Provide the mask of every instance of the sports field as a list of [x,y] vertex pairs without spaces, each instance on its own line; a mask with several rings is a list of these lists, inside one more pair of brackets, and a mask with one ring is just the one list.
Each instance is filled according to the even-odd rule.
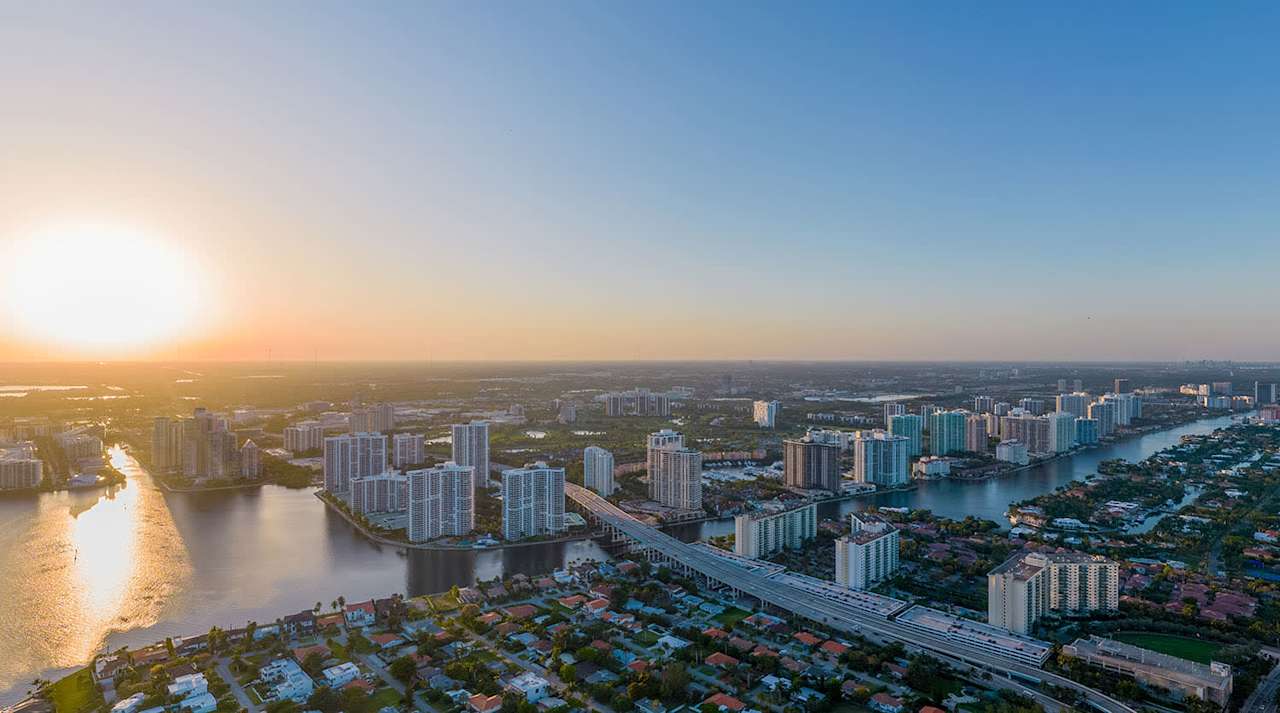
[[1111,635],[1110,638],[1126,643],[1200,663],[1208,664],[1221,645],[1214,642],[1173,635],[1147,632],[1120,632]]

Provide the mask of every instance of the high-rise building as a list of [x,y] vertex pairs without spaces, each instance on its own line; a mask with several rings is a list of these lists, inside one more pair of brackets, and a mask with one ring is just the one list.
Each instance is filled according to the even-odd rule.
[[856,590],[865,590],[890,577],[898,569],[899,547],[899,537],[898,530],[878,516],[865,513],[854,513],[850,516],[852,528],[851,534],[837,539],[836,544],[835,581],[840,585]]
[[239,452],[240,472],[241,477],[253,479],[259,478],[262,474],[260,448],[251,440],[246,440]]
[[967,412],[956,410],[950,411],[938,411],[930,415],[927,426],[929,431],[930,453],[939,456],[965,451],[965,435]]
[[407,476],[391,471],[379,474],[351,479],[351,491],[349,500],[352,511],[359,514],[398,512],[406,510],[409,504],[409,482]]
[[1116,424],[1116,405],[1114,402],[1101,401],[1090,404],[1088,416],[1089,418],[1098,422],[1098,429],[1099,437],[1106,437],[1110,435],[1114,432]]
[[1130,393],[1132,390],[1129,379],[1125,378],[1115,378],[1113,384],[1113,389],[1115,393],[1120,394]]
[[503,537],[510,541],[536,536],[557,534],[564,530],[564,469],[548,467],[544,462],[537,462],[521,468],[502,471],[503,520]]
[[908,456],[913,457],[921,455],[923,451],[923,439],[922,435],[923,427],[923,422],[920,416],[913,414],[901,414],[890,417],[888,430],[891,435],[906,437],[908,441]]
[[974,453],[986,453],[988,449],[988,419],[986,414],[972,414],[966,417],[965,438],[965,450]]
[[702,455],[697,450],[682,448],[665,448],[657,451],[657,466],[656,473],[650,473],[651,492],[655,501],[665,506],[681,510],[702,510]]
[[209,478],[226,479],[240,476],[240,465],[238,459],[237,439],[233,433],[223,430],[219,430],[210,433],[206,436],[208,451],[208,467],[206,473]]
[[354,433],[385,433],[391,431],[395,424],[395,413],[393,404],[380,403],[367,408],[356,409],[351,412],[348,419],[349,432]]
[[387,437],[377,433],[356,433],[329,437],[324,440],[324,474],[325,490],[340,497],[347,497],[350,492],[350,484],[353,479],[378,475],[387,470]]
[[775,427],[776,419],[780,406],[779,401],[767,401],[757,400],[753,402],[753,418],[758,427],[771,429]]
[[652,433],[647,437],[646,466],[649,482],[649,496],[652,501],[660,502],[660,488],[666,484],[660,484],[657,477],[659,469],[659,451],[673,449],[682,449],[684,445],[683,434],[669,429],[663,429],[657,432]]
[[1055,453],[1065,452],[1075,446],[1076,439],[1076,417],[1071,413],[1059,411],[1048,415],[1044,418],[1048,421],[1048,451]]
[[162,416],[153,419],[151,466],[161,472],[170,472],[180,469],[182,465],[182,421]]
[[410,541],[420,542],[446,536],[463,536],[474,530],[475,482],[474,467],[448,462],[433,468],[414,470],[407,473],[409,526],[408,535]]
[[1012,463],[1016,465],[1027,465],[1029,462],[1029,456],[1027,446],[1022,442],[1015,440],[1005,440],[998,444],[996,451],[996,461]]
[[1012,407],[1008,402],[997,402],[993,408],[993,413],[997,416],[1003,416],[1008,414]]
[[1042,415],[1046,413],[1046,404],[1043,399],[1029,398],[1024,398],[1019,401],[1019,407],[1036,416]]
[[572,402],[566,401],[558,404],[558,412],[557,419],[559,423],[567,425],[575,423],[577,419],[577,405]]
[[839,446],[842,451],[850,449],[853,432],[831,429],[809,427],[805,435],[802,440],[822,443]]
[[1255,381],[1254,388],[1254,404],[1259,407],[1266,405],[1277,403],[1278,397],[1278,389],[1276,383],[1266,383]]
[[821,489],[838,494],[842,487],[840,448],[836,445],[808,440],[790,440],[784,440],[784,481],[787,486],[806,489]]
[[936,405],[930,404],[923,404],[919,410],[919,414],[922,420],[923,427],[927,430],[931,428],[931,423],[930,419],[933,414],[944,409]]
[[1099,439],[1099,425],[1097,420],[1089,418],[1076,419],[1076,442],[1081,445],[1090,445],[1098,443]]
[[1077,418],[1083,418],[1087,416],[1088,408],[1091,398],[1087,393],[1078,392],[1067,394],[1068,393],[1059,394],[1056,398],[1056,411],[1061,412],[1069,413],[1073,415]]
[[609,450],[596,446],[589,446],[583,451],[584,463],[584,486],[604,497],[610,496],[614,490],[614,456]]
[[1057,381],[1057,389],[1059,393],[1067,392],[1067,385],[1068,381],[1064,378],[1059,378]]
[[902,415],[906,413],[906,407],[904,404],[895,402],[889,402],[884,404],[883,408],[884,416],[884,422],[887,427],[893,417],[898,415]]
[[974,412],[980,414],[991,413],[994,409],[995,402],[993,398],[989,396],[980,396],[975,396],[974,403]]
[[392,439],[393,451],[393,464],[395,468],[403,469],[422,464],[425,460],[425,453],[424,436],[420,434],[411,434],[403,433],[394,435]]
[[784,549],[800,549],[806,541],[816,538],[817,526],[816,504],[810,503],[791,508],[776,510],[760,510],[735,516],[735,552],[740,555],[753,558],[766,557]]
[[1094,611],[1117,611],[1119,598],[1119,565],[1105,557],[1074,552],[1054,553],[1033,552],[1015,554],[988,574],[988,624],[1019,634],[1027,634],[1042,615],[1048,612],[1079,614]]
[[475,469],[475,483],[477,487],[488,487],[490,483],[489,434],[489,422],[477,420],[466,424],[455,424],[451,426],[452,442],[452,461],[458,465],[471,466]]
[[1026,413],[1001,417],[1000,437],[1005,440],[1015,440],[1025,445],[1030,453],[1037,454],[1048,454],[1053,452],[1050,447],[1049,438],[1049,424],[1046,418],[1033,416]]
[[317,421],[300,421],[284,429],[284,448],[294,453],[316,450],[323,448],[324,436],[324,427]]
[[1129,426],[1134,419],[1141,416],[1141,400],[1136,394],[1130,393],[1121,394],[1113,393],[1107,393],[1100,399],[1105,403],[1114,403],[1114,426]]
[[606,415],[611,417],[630,416],[652,416],[665,417],[670,416],[670,397],[664,393],[655,393],[646,388],[638,388],[634,390],[604,394],[603,398],[606,408]]
[[896,487],[907,484],[909,477],[909,438],[893,435],[878,429],[873,431],[858,431],[853,441],[854,453],[854,481],[865,483],[872,483],[880,487]]
[[0,490],[28,489],[39,487],[43,478],[43,461],[30,456],[28,452],[15,452],[10,456],[0,457]]

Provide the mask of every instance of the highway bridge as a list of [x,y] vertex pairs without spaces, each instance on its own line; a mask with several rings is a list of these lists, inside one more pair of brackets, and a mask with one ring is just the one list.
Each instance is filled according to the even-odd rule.
[[787,578],[766,570],[754,571],[696,545],[686,543],[640,521],[586,488],[566,483],[566,493],[583,511],[586,516],[597,521],[613,537],[627,542],[632,551],[640,551],[651,560],[691,577],[710,588],[724,590],[739,598],[747,597],[837,630],[883,641],[899,641],[910,648],[1028,683],[1041,682],[1072,690],[1082,695],[1092,708],[1105,713],[1135,713],[1134,709],[1111,697],[1061,676],[1040,669],[1038,665],[996,651],[958,642],[954,639],[872,612],[854,602],[825,595],[819,590],[798,586]]

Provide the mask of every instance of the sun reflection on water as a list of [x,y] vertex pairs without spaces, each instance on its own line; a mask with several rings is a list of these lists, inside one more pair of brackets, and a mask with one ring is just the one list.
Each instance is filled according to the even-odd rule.
[[186,549],[161,492],[126,451],[114,446],[109,453],[111,464],[127,476],[128,485],[101,491],[77,491],[40,494],[38,500],[4,502],[0,510],[5,527],[0,534],[0,587],[0,609],[25,612],[0,626],[0,684],[13,685],[17,678],[48,667],[81,666],[101,650],[111,632],[155,624],[192,574]]

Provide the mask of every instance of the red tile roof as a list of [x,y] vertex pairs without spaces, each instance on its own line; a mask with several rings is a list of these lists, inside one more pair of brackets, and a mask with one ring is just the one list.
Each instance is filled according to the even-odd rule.
[[733,711],[741,711],[745,710],[746,706],[742,701],[726,694],[722,693],[716,693],[704,701],[702,705],[710,704],[718,708],[724,708]]
[[712,666],[722,666],[735,667],[739,665],[739,660],[726,654],[719,652],[714,652],[705,659],[705,663]]

